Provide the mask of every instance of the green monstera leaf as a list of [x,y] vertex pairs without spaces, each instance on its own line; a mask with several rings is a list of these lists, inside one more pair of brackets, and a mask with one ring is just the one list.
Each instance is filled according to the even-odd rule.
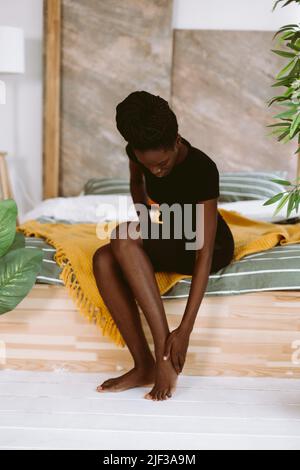
[[20,232],[16,232],[15,235],[14,241],[13,242],[9,249],[9,251],[15,250],[20,248],[24,248],[25,246],[25,238],[24,234]]
[[36,277],[40,270],[43,257],[43,252],[40,250],[31,250],[24,248],[19,248],[9,252],[3,257],[1,258],[0,267],[0,315],[13,310],[23,299],[29,292],[35,283]]
[[0,202],[0,258],[6,253],[12,244],[15,238],[16,228],[16,219],[18,211],[15,201],[11,199],[7,199]]

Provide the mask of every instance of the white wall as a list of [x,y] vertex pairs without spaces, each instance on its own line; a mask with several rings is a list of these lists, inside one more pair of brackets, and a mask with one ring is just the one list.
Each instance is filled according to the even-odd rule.
[[[9,153],[8,161],[13,183],[13,187],[20,214],[29,210],[41,200],[42,196],[42,27],[43,23],[42,16],[43,0],[0,0],[0,25],[16,26],[24,29],[26,42],[26,73],[22,76],[0,76],[7,84],[7,105],[0,105],[0,149]],[[273,0],[174,0],[173,21],[173,28],[204,29],[275,30],[283,24],[296,22],[300,20],[300,7],[294,6],[278,9],[272,14]]]
[[284,24],[295,23],[299,22],[300,18],[300,7],[296,5],[292,5],[282,8],[278,6],[274,13],[272,10],[275,0],[174,0],[173,21],[173,27],[179,29],[215,29],[238,30],[268,30],[275,31]]
[[31,209],[42,198],[42,29],[42,14],[43,0],[0,0],[0,25],[13,26],[23,28],[25,36],[25,74],[19,76],[1,75],[1,79],[6,82],[7,90],[7,96],[6,105],[0,105],[0,151],[7,151],[9,155],[7,159],[11,175],[13,188],[20,215]]

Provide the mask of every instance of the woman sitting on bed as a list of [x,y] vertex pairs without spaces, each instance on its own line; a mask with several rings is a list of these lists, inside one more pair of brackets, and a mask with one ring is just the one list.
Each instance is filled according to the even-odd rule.
[[[219,194],[219,172],[213,160],[178,134],[178,124],[175,114],[164,99],[144,91],[135,91],[116,106],[116,127],[127,142],[126,151],[129,158],[131,194],[135,205],[149,209],[149,197],[158,204],[170,207],[176,203],[182,208],[184,225],[180,238],[174,236],[174,227],[172,218],[170,236],[166,237],[161,233],[164,220],[160,224],[151,221],[147,210],[145,219],[142,211],[138,211],[140,221],[122,222],[111,232],[110,243],[98,249],[93,256],[93,269],[99,291],[125,341],[134,360],[134,368],[120,377],[107,380],[98,387],[98,391],[120,391],[139,386],[154,385],[145,398],[156,400],[164,400],[171,397],[176,385],[178,375],[183,369],[191,333],[208,281],[209,274],[215,272],[228,265],[234,257],[234,243],[232,233],[217,209],[217,202]],[[155,277],[155,271],[169,271],[193,275],[188,301],[180,325],[170,333],[163,304]],[[152,354],[144,334],[136,301],[142,309],[149,324],[154,341],[155,359]],[[200,248],[187,249],[187,243],[192,239],[185,234],[191,228],[197,238],[202,230],[203,243]],[[202,204],[204,225],[199,226],[195,208]],[[160,228],[158,237],[152,235],[153,225]],[[132,237],[131,225],[140,236]],[[189,205],[193,210],[184,212]]]

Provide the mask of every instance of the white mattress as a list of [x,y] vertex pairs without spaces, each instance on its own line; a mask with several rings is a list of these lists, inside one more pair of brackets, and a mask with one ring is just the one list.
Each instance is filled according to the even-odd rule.
[[[130,195],[81,195],[74,197],[62,197],[46,199],[39,204],[32,210],[19,217],[21,223],[44,216],[67,220],[73,222],[91,222],[96,223],[113,220],[118,220],[122,221],[129,220],[138,220],[136,212],[134,208],[133,201]],[[240,214],[252,219],[270,222],[277,222],[286,218],[286,206],[274,218],[273,214],[277,206],[276,204],[267,206],[263,206],[265,199],[260,200],[242,201],[227,203],[219,203],[217,207],[239,212]],[[297,216],[295,209],[289,217]]]

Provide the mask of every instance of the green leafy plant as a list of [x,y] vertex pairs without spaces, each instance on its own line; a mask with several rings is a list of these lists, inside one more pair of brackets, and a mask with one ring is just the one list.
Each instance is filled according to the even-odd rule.
[[[283,93],[272,98],[267,104],[270,106],[275,103],[285,108],[282,112],[273,117],[280,121],[268,126],[274,129],[269,135],[274,135],[279,142],[286,143],[296,138],[298,139],[298,147],[295,153],[300,157],[300,24],[289,24],[280,28],[273,37],[278,39],[277,48],[271,51],[276,54],[287,59],[287,63],[277,75],[275,79],[276,80],[272,87],[282,87],[286,89]],[[264,203],[264,205],[273,204],[279,202],[273,215],[277,215],[280,210],[287,205],[287,219],[294,209],[298,214],[300,199],[300,177],[293,182],[284,180],[270,180],[286,186],[287,190],[278,194]],[[300,5],[300,0],[277,0],[274,5],[273,10],[281,4],[282,8],[295,2]]]
[[277,0],[274,5],[273,8],[273,12],[279,4],[283,3],[282,7],[286,6],[292,3],[299,3],[300,5],[300,0]]
[[40,270],[43,256],[42,250],[25,248],[25,239],[24,235],[16,230],[17,207],[15,201],[10,199],[0,201],[0,315],[13,310],[23,299],[29,292],[35,283],[36,277]]

